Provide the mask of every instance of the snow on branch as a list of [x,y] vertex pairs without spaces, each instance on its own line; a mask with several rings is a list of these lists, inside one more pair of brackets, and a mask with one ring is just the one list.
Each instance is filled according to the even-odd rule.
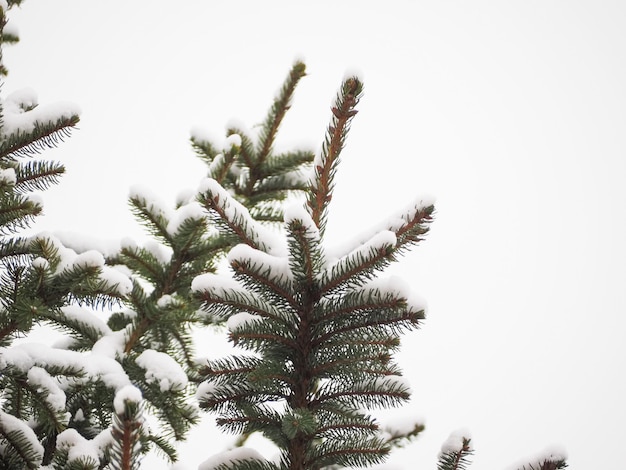
[[392,259],[392,255],[397,241],[396,235],[391,231],[381,231],[343,257],[323,271],[320,276],[320,288],[325,294],[349,286],[359,286],[374,278],[374,272],[382,269],[387,266]]
[[410,414],[406,414],[405,410],[401,416],[394,416],[393,419],[385,419],[385,422],[380,424],[381,430],[382,428],[381,434],[386,443],[394,447],[403,447],[417,437],[420,433],[424,431],[425,427],[423,420],[416,418]]
[[131,402],[136,404],[140,404],[143,399],[141,392],[138,388],[133,385],[127,385],[118,390],[115,395],[114,402],[114,409],[117,414],[122,415],[125,413],[126,405],[127,402]]
[[210,296],[215,295],[221,297],[225,296],[229,291],[238,291],[242,290],[241,286],[234,279],[221,275],[211,273],[207,273],[196,277],[192,282],[191,287],[191,291],[198,293],[205,293]]
[[293,320],[285,310],[280,308],[243,288],[238,282],[222,275],[208,273],[196,277],[192,282],[192,290],[203,303],[203,311],[211,318],[217,318],[221,320],[229,319],[233,316],[243,312],[262,318],[270,318],[278,322],[287,323]]
[[469,431],[464,429],[460,429],[451,433],[450,435],[442,445],[438,460],[438,465],[437,470],[464,470],[472,462],[468,459],[473,453],[473,449],[470,444],[471,438]]
[[50,270],[51,280],[56,287],[65,286],[75,295],[85,295],[84,288],[78,285],[91,282],[90,294],[94,296],[101,295],[120,297],[127,295],[132,289],[132,283],[127,275],[119,270],[106,265],[104,257],[98,250],[88,250],[78,254],[72,249],[65,247],[58,238],[46,233],[41,233],[31,239],[31,244],[36,251],[41,252],[42,257],[36,258],[34,268],[39,269]]
[[320,234],[318,229],[310,215],[303,206],[299,204],[295,204],[285,210],[285,222],[287,226],[288,234],[288,240],[290,251],[289,262],[295,278],[303,285],[312,285],[322,269],[325,263],[325,257],[322,248]]
[[89,440],[84,437],[75,429],[69,428],[60,433],[57,437],[56,443],[59,450],[67,453],[67,462],[68,468],[73,468],[71,464],[80,465],[80,469],[94,468],[98,468],[100,461],[100,454],[102,451],[96,440]]
[[266,279],[276,282],[285,283],[289,284],[294,277],[289,266],[288,258],[283,256],[275,256],[254,248],[248,245],[240,244],[233,247],[229,252],[227,258],[232,267],[233,263],[239,264],[245,260],[250,264],[255,264],[264,267],[267,272]]
[[183,390],[187,385],[188,381],[187,376],[178,362],[173,358],[167,354],[153,350],[144,350],[134,361],[145,370],[145,379],[147,383],[157,383],[162,392]]
[[434,211],[434,198],[430,196],[419,196],[413,202],[402,209],[393,213],[369,228],[350,239],[346,240],[339,244],[327,248],[328,256],[334,258],[340,258],[354,250],[381,231],[387,230],[393,232],[397,237],[396,249],[400,249],[411,243],[416,243],[421,241],[421,236],[425,234],[428,230],[428,225],[432,220],[432,215]]
[[81,331],[85,336],[89,337],[95,341],[96,340],[103,336],[111,333],[109,326],[92,311],[77,305],[68,305],[60,309],[61,314],[59,319],[65,321],[68,325]]
[[385,277],[378,277],[367,284],[365,288],[366,292],[375,294],[380,298],[391,298],[400,299],[405,303],[408,310],[423,311],[427,310],[427,302],[424,298],[413,292],[408,282],[398,276],[389,276]]
[[279,470],[278,466],[264,459],[262,455],[254,449],[244,447],[240,447],[217,454],[206,460],[199,465],[198,470],[226,470],[230,469],[245,470]]
[[212,215],[217,225],[235,237],[240,241],[258,250],[268,253],[284,252],[284,245],[281,239],[253,219],[247,209],[237,201],[214,179],[206,178],[201,184],[199,190],[199,200]]
[[290,268],[288,258],[270,255],[261,251],[254,249],[247,245],[239,244],[228,253],[228,260],[236,278],[249,290],[259,294],[265,299],[284,307],[293,306],[295,301],[293,286],[293,275]]
[[111,469],[122,470],[138,468],[138,463],[142,448],[142,439],[144,432],[143,401],[142,395],[140,390],[134,386],[129,385],[117,391],[114,400],[114,410],[113,421],[111,429],[111,435],[113,439],[112,445],[108,448],[108,452],[111,458]]
[[14,168],[6,168],[8,169],[4,169],[0,170],[0,184],[8,186],[13,186],[15,185],[17,180],[16,173]]
[[64,391],[59,387],[59,382],[52,377],[46,370],[40,367],[34,366],[27,371],[27,379],[29,386],[38,391],[38,393],[49,406],[55,415],[64,416],[63,424],[68,425],[70,414],[65,412],[66,398]]
[[2,120],[0,124],[0,157],[11,155],[30,155],[39,153],[44,148],[54,147],[60,140],[69,135],[70,130],[78,123],[80,110],[74,103],[64,102],[43,106],[38,106],[36,93],[31,89],[23,89],[10,94],[2,103]]
[[339,384],[332,382],[328,382],[320,386],[311,402],[312,407],[325,406],[331,407],[337,404],[341,406],[376,408],[374,407],[384,408],[396,406],[410,398],[411,389],[408,383],[402,376],[390,375],[353,383]]
[[61,119],[79,115],[81,111],[79,107],[73,103],[67,102],[61,102],[43,106],[39,106],[36,92],[30,88],[23,88],[8,95],[3,102],[3,113],[2,134],[6,135],[20,131],[26,133],[32,132],[38,123],[51,122]]
[[186,204],[182,205],[173,212],[168,224],[166,228],[168,232],[174,239],[183,225],[192,221],[204,221],[207,215],[203,207],[196,201],[191,201]]
[[87,365],[83,355],[77,352],[52,348],[43,344],[33,343],[24,343],[15,345],[8,348],[0,348],[0,371],[9,367],[14,368],[24,373],[36,366],[40,367],[60,369],[65,371],[74,375],[83,375],[87,369]]
[[44,448],[40,443],[34,431],[23,421],[11,415],[0,410],[0,452],[3,456],[5,461],[17,463],[27,462],[28,468],[38,468],[42,461],[44,454]]
[[129,190],[129,202],[133,212],[137,218],[146,228],[153,235],[166,243],[170,243],[170,234],[167,228],[169,222],[172,218],[172,213],[165,205],[156,194],[141,186],[135,185]]
[[123,332],[115,332],[101,338],[94,347],[91,353],[84,353],[68,350],[54,348],[38,343],[25,343],[14,345],[9,348],[0,348],[0,371],[10,368],[15,369],[25,374],[34,367],[39,367],[57,374],[61,374],[72,377],[76,381],[85,381],[100,380],[107,386],[116,390],[130,383],[127,375],[121,365],[114,358],[98,352],[110,352],[111,348],[104,348],[100,343],[113,337],[123,337]]
[[553,446],[547,448],[533,456],[519,461],[517,464],[507,467],[507,470],[558,470],[566,468],[568,466],[566,462],[567,456],[567,452],[561,446]]

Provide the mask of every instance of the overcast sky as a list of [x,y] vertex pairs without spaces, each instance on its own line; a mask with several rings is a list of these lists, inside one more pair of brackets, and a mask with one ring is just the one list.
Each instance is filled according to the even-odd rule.
[[[434,469],[438,449],[450,432],[463,426],[471,431],[476,451],[473,470],[501,469],[554,443],[567,449],[571,469],[623,469],[619,453],[626,441],[626,223],[626,4],[620,0],[428,1],[146,1],[29,0],[9,16],[20,32],[21,43],[6,49],[5,62],[11,72],[1,92],[33,86],[43,104],[68,99],[83,108],[80,130],[46,157],[64,161],[68,175],[44,197],[46,216],[37,223],[36,230],[68,230],[99,238],[143,237],[125,205],[129,188],[137,183],[158,192],[170,204],[181,190],[196,187],[205,170],[187,144],[191,128],[199,127],[219,137],[231,117],[252,126],[260,122],[294,59],[303,57],[309,69],[281,131],[280,148],[303,146],[318,149],[330,116],[329,107],[346,70],[359,69],[365,78],[365,93],[344,153],[327,234],[337,243],[372,225],[423,192],[437,197],[437,216],[428,239],[394,267],[430,305],[424,328],[407,336],[400,361],[414,389],[414,399],[400,414],[422,416],[428,428],[417,442],[390,458],[388,469]],[[190,469],[220,449],[220,441],[197,433],[183,451],[185,467]]]

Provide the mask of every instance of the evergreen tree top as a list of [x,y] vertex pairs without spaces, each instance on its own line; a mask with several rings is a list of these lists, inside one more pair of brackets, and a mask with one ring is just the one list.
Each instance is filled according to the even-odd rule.
[[[254,133],[232,124],[226,128],[226,143],[221,148],[198,132],[190,140],[207,171],[197,192],[182,198],[169,207],[145,190],[135,188],[128,199],[131,210],[153,239],[142,246],[127,240],[111,253],[69,247],[47,232],[27,237],[20,234],[42,210],[41,200],[32,194],[56,184],[65,169],[61,164],[40,159],[38,155],[68,137],[79,120],[79,108],[71,104],[39,105],[35,92],[26,88],[0,98],[0,468],[95,469],[138,469],[146,452],[156,451],[172,462],[178,459],[178,444],[199,421],[201,409],[215,414],[218,427],[237,436],[237,447],[221,454],[215,443],[201,470],[323,470],[370,466],[383,462],[393,448],[407,444],[425,429],[417,419],[406,426],[382,425],[376,411],[405,404],[412,391],[394,357],[403,334],[422,325],[426,306],[403,282],[383,277],[385,270],[406,251],[423,241],[434,215],[432,198],[418,198],[377,226],[366,228],[344,252],[331,252],[326,229],[340,159],[364,89],[360,78],[349,74],[340,86],[319,154],[299,149],[276,153],[274,143],[299,81],[307,74],[303,61],[294,62],[260,127]],[[193,330],[220,327],[234,346],[233,354],[210,361],[196,357]],[[439,470],[466,469],[473,451],[469,436],[454,434],[444,445],[438,459]],[[517,468],[550,470],[567,467],[563,453],[550,451]],[[52,345],[16,341],[43,325],[61,331],[64,340]],[[260,433],[276,445],[279,455],[271,461],[244,445],[252,433]],[[6,11],[21,1],[0,0],[0,45],[17,41],[15,30],[7,29]],[[230,267],[230,276],[217,269],[223,260]],[[7,73],[0,59],[0,74]]]

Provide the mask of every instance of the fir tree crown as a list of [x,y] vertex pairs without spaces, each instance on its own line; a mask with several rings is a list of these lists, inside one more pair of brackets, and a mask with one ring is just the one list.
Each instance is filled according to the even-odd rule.
[[[131,192],[128,206],[152,238],[142,245],[126,239],[113,250],[95,249],[45,233],[27,236],[23,232],[42,211],[42,202],[34,193],[56,184],[65,170],[62,164],[39,159],[40,154],[69,136],[79,121],[79,108],[69,103],[40,106],[34,90],[20,90],[0,97],[0,469],[139,469],[144,455],[153,450],[172,463],[179,458],[177,446],[199,422],[202,410],[215,414],[218,427],[237,436],[236,447],[221,453],[223,445],[212,442],[200,470],[315,470],[373,466],[385,460],[391,450],[412,441],[425,427],[417,421],[403,427],[383,426],[376,417],[377,411],[405,404],[412,392],[394,358],[404,332],[418,328],[425,318],[425,305],[403,282],[383,276],[389,265],[426,237],[435,209],[431,198],[418,198],[376,227],[364,227],[362,236],[340,254],[332,250],[326,231],[339,162],[364,89],[358,76],[346,76],[338,90],[320,153],[305,150],[275,151],[276,137],[299,81],[307,74],[304,62],[294,62],[257,132],[244,131],[243,126],[227,126],[225,146],[218,146],[199,131],[190,138],[193,150],[206,165],[206,176],[195,193],[184,195],[169,207],[148,191],[135,187]],[[193,330],[211,328],[226,331],[234,352],[220,359],[207,360],[196,357]],[[441,448],[437,470],[466,469],[473,451],[468,433],[453,433]],[[567,467],[563,452],[546,453],[516,468],[551,470]],[[21,0],[0,0],[0,46],[17,42],[16,30],[7,25],[7,12]],[[271,461],[245,444],[252,433],[260,433],[275,444],[279,455]],[[64,340],[52,345],[20,340],[41,326],[61,332]],[[231,268],[228,274],[217,269],[224,262]],[[8,73],[0,59],[0,76]]]

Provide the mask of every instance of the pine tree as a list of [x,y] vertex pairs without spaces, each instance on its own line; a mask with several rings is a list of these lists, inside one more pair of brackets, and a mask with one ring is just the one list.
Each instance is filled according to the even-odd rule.
[[[354,242],[351,250],[335,253],[325,235],[337,166],[364,87],[358,77],[349,77],[341,85],[319,156],[303,149],[276,154],[273,144],[298,82],[305,74],[304,63],[295,62],[256,135],[237,127],[227,127],[224,148],[197,134],[191,138],[192,147],[207,166],[207,176],[196,194],[183,194],[171,209],[145,191],[132,191],[129,207],[155,240],[142,246],[126,241],[114,252],[78,249],[46,233],[33,236],[19,235],[42,210],[42,203],[31,194],[55,184],[66,169],[59,163],[40,160],[38,154],[69,136],[79,120],[77,107],[66,105],[39,106],[35,94],[27,89],[1,98],[0,102],[0,468],[137,469],[148,450],[161,451],[168,460],[177,460],[176,445],[198,421],[199,407],[218,415],[218,426],[239,436],[240,444],[257,431],[276,443],[281,461],[269,462],[245,446],[214,456],[202,464],[201,469],[332,469],[369,466],[384,461],[391,449],[410,442],[425,428],[419,422],[408,428],[382,428],[373,411],[403,404],[411,392],[393,358],[404,332],[419,327],[424,317],[424,306],[401,283],[380,278],[384,270],[407,250],[422,241],[435,210],[429,199],[418,200]],[[192,330],[225,323],[235,349],[232,356],[200,363],[195,356]],[[438,470],[466,469],[473,451],[469,436],[455,434],[443,445]],[[64,341],[51,346],[17,341],[42,324],[64,333]],[[519,470],[566,468],[562,455],[552,451],[519,466]],[[0,1],[0,46],[18,41],[17,35],[7,28],[6,12],[21,1]],[[226,254],[233,276],[217,273],[219,262]],[[304,196],[298,202],[286,204],[292,195]],[[8,73],[1,60],[0,47],[0,75]],[[303,172],[311,164],[309,179]]]
[[384,227],[335,261],[328,255],[324,235],[337,165],[362,92],[362,83],[356,76],[344,81],[332,111],[333,115],[321,153],[314,162],[313,177],[307,189],[306,207],[290,207],[285,214],[286,243],[265,231],[236,200],[213,179],[205,180],[201,201],[224,232],[239,239],[240,243],[229,252],[228,258],[235,279],[231,285],[211,274],[195,278],[194,288],[208,313],[228,320],[232,343],[252,353],[209,362],[203,371],[207,379],[198,392],[201,407],[219,414],[218,424],[227,430],[239,433],[261,432],[281,449],[281,465],[253,458],[220,465],[215,468],[314,470],[332,466],[368,466],[383,461],[390,448],[376,421],[364,408],[383,408],[400,404],[409,398],[409,389],[392,357],[403,331],[416,328],[424,317],[424,306],[413,301],[403,287],[379,280],[379,275],[399,254],[422,239],[428,228],[434,208],[429,201],[418,201]]
[[[280,449],[280,462],[270,462],[250,450],[232,451],[206,461],[201,470],[310,470],[370,466],[384,460],[391,448],[417,436],[424,429],[418,422],[411,431],[394,434],[384,433],[368,409],[400,405],[410,397],[410,390],[392,356],[399,346],[402,332],[418,327],[424,318],[424,306],[401,284],[379,278],[384,269],[409,248],[423,240],[435,208],[428,199],[420,199],[356,241],[351,250],[334,257],[324,236],[338,163],[363,90],[359,77],[348,77],[340,88],[320,155],[313,161],[313,172],[306,191],[306,204],[290,206],[284,215],[284,239],[269,233],[215,179],[204,180],[200,201],[223,233],[240,241],[228,254],[232,280],[210,274],[197,277],[192,286],[207,313],[227,321],[231,343],[247,352],[208,362],[202,371],[207,380],[197,389],[201,407],[218,415],[217,424],[226,431],[247,434],[260,431]],[[445,443],[438,460],[438,470],[462,470],[468,467],[473,450],[467,436]],[[542,459],[540,468],[566,468],[565,459],[558,455]]]
[[[2,351],[2,374],[6,451],[0,454],[11,468],[34,467],[41,463],[59,468],[138,468],[139,456],[155,446],[171,460],[177,459],[174,441],[184,439],[190,427],[197,422],[197,408],[192,401],[196,366],[190,329],[195,324],[213,324],[216,319],[198,315],[199,301],[190,295],[190,283],[197,275],[214,271],[219,258],[232,243],[228,238],[210,231],[201,207],[189,197],[179,200],[173,211],[142,193],[134,192],[129,199],[131,209],[156,240],[144,248],[126,243],[119,252],[104,256],[93,250],[76,252],[48,233],[28,238],[4,238],[3,277],[2,346],[13,346]],[[313,159],[312,152],[300,150],[277,154],[272,150],[277,131],[288,108],[295,85],[305,74],[304,63],[296,62],[256,136],[228,128],[226,147],[223,151],[207,140],[195,136],[191,142],[199,157],[208,164],[207,174],[218,179],[254,211],[258,219],[270,223],[283,216],[279,202],[304,186],[301,168]],[[26,227],[41,210],[40,203],[21,194],[49,187],[65,170],[56,162],[20,161],[58,143],[78,123],[78,115],[56,107],[38,108],[33,92],[21,92],[3,99],[3,182],[4,233]],[[12,345],[13,340],[41,324],[54,327],[67,335],[67,341],[52,348],[41,345]],[[114,402],[123,403],[129,386],[137,390],[143,402],[114,406]],[[106,324],[93,314],[95,310],[114,310]],[[159,422],[154,430],[145,425],[147,413]],[[16,36],[6,34],[6,41],[15,42]],[[34,435],[27,423],[35,422]]]
[[[0,102],[0,298],[0,345],[3,349],[0,358],[0,382],[2,410],[0,414],[0,467],[5,468],[35,468],[52,459],[57,435],[67,428],[71,417],[68,412],[69,396],[62,388],[74,383],[78,388],[87,371],[78,355],[71,353],[49,355],[49,348],[24,345],[7,348],[16,339],[29,333],[35,325],[49,321],[62,325],[72,321],[63,311],[64,306],[77,302],[92,306],[101,305],[120,295],[117,287],[100,276],[103,257],[93,253],[61,259],[65,249],[47,236],[29,238],[17,235],[19,231],[25,229],[42,210],[42,203],[31,193],[44,190],[56,182],[64,170],[62,164],[34,159],[37,154],[67,137],[78,121],[77,109],[66,104],[39,106],[32,90],[20,90],[9,95]],[[17,42],[17,36],[6,28],[8,9],[21,2],[11,1],[0,5],[0,36],[2,44]],[[6,75],[6,67],[0,66],[1,73]]]
[[[179,440],[184,439],[190,427],[197,422],[197,409],[191,402],[192,389],[187,380],[199,381],[191,332],[193,326],[205,326],[220,323],[215,317],[199,314],[200,301],[190,294],[192,281],[199,275],[215,272],[216,265],[226,249],[233,246],[233,238],[210,229],[206,213],[191,194],[182,194],[173,210],[169,210],[153,196],[136,190],[129,199],[132,211],[155,239],[149,246],[125,245],[119,252],[107,258],[107,264],[123,266],[131,273],[133,288],[124,302],[127,308],[112,315],[108,323],[113,331],[125,331],[123,351],[120,356],[123,366],[135,384],[140,384],[144,399],[159,419],[166,439],[149,434],[148,438],[173,461],[177,455],[169,437]],[[207,164],[207,173],[229,189],[237,199],[251,208],[256,220],[271,223],[283,216],[280,204],[290,193],[301,191],[304,186],[302,167],[313,160],[312,152],[300,150],[278,154],[273,153],[273,144],[280,124],[287,110],[296,84],[305,74],[305,64],[296,61],[260,128],[258,136],[249,135],[240,129],[228,128],[225,147],[221,149],[208,140],[199,136],[192,137],[191,142],[199,158]],[[154,370],[156,362],[160,367],[180,372],[179,387],[170,388],[164,393],[163,379],[168,380],[165,372]]]

